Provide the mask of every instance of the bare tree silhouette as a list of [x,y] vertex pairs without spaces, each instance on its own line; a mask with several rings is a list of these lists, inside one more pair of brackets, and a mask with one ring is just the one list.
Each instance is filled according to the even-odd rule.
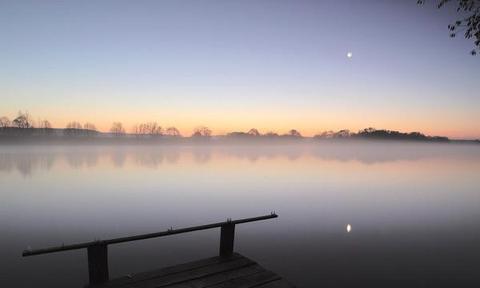
[[110,132],[112,133],[116,136],[120,136],[125,134],[125,130],[121,122],[114,122],[111,127]]
[[179,131],[176,127],[170,127],[166,129],[166,135],[176,137],[180,137],[181,135]]
[[321,139],[329,139],[334,137],[335,132],[334,132],[330,130],[328,131],[324,131],[315,135],[314,138]]
[[352,134],[348,129],[345,129],[341,130],[336,133],[335,133],[334,137],[337,138],[348,138],[352,136]]
[[226,134],[227,137],[237,138],[241,139],[245,139],[255,137],[260,137],[261,135],[259,131],[257,129],[253,128],[246,132],[231,132]]
[[69,135],[79,135],[83,134],[82,126],[79,122],[75,121],[73,121],[68,123],[67,123],[66,127],[64,130],[64,134]]
[[286,136],[295,137],[302,137],[302,136],[300,132],[294,129],[291,129],[286,135]]
[[314,136],[314,138],[323,139],[343,138],[347,138],[352,136],[355,134],[351,133],[348,129],[344,129],[337,132],[331,131],[332,130],[326,131],[325,131]]
[[156,123],[158,122],[146,122],[148,123],[143,123],[135,125],[133,129],[134,134],[139,135],[163,135],[163,130],[161,126]]
[[93,124],[88,122],[83,125],[83,127],[82,134],[86,135],[91,136],[98,134],[98,132],[96,126]]
[[73,122],[69,122],[66,126],[67,129],[75,129],[79,130],[82,129],[82,125],[79,122],[75,121],[71,121]]
[[140,127],[139,129],[139,124],[135,124],[132,129],[133,130],[131,130],[133,134],[137,135],[141,134],[139,133]]
[[11,126],[11,122],[8,117],[2,116],[4,117],[0,117],[0,128],[6,128]]
[[86,122],[88,123],[86,123],[83,125],[83,129],[93,131],[97,131],[96,126],[94,124],[90,123]]
[[23,113],[20,111],[19,110],[18,115],[12,122],[13,126],[15,127],[24,129],[29,128],[33,128],[33,125],[32,120],[28,112]]
[[276,137],[280,136],[276,133],[272,131],[270,131],[266,133],[265,136],[270,137]]
[[163,135],[163,131],[162,127],[157,124],[157,122],[148,122],[150,123],[146,123],[147,130],[148,134],[153,135]]
[[261,136],[260,132],[256,129],[254,128],[253,128],[249,130],[248,133],[249,135],[256,136]]
[[40,120],[39,123],[39,128],[44,129],[51,129],[52,127],[51,123],[48,120],[44,119],[45,120]]
[[50,122],[48,120],[44,119],[42,120],[38,120],[38,128],[40,129],[41,133],[46,134],[50,134],[53,130],[52,131],[52,126]]
[[210,137],[212,133],[212,132],[208,127],[202,126],[198,126],[200,127],[195,128],[193,133],[192,136],[193,137]]

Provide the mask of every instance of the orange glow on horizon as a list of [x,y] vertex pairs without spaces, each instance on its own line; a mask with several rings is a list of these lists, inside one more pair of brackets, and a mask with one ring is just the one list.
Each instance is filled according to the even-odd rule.
[[[421,114],[386,111],[372,111],[362,112],[353,110],[338,111],[315,109],[305,110],[307,109],[297,110],[282,108],[268,110],[264,109],[252,109],[248,112],[237,109],[222,110],[206,109],[185,109],[158,110],[152,109],[144,111],[123,108],[113,111],[103,111],[99,106],[81,110],[88,111],[88,114],[76,109],[62,109],[60,114],[57,109],[48,108],[29,110],[33,120],[37,122],[44,119],[49,120],[54,128],[64,128],[70,121],[76,121],[82,124],[89,122],[94,124],[99,131],[108,132],[113,122],[122,122],[127,133],[132,132],[135,124],[150,122],[156,122],[165,129],[172,126],[180,130],[183,136],[191,135],[195,127],[202,126],[210,127],[214,135],[222,135],[232,132],[246,132],[252,128],[256,128],[263,134],[271,131],[280,134],[286,133],[291,129],[296,129],[304,136],[313,136],[324,131],[335,131],[346,129],[355,132],[368,127],[406,132],[419,132],[432,136],[446,136],[453,139],[480,139],[480,128],[468,115],[464,117],[457,116],[454,122],[450,122],[448,118],[439,116],[440,112],[425,114]],[[4,113],[0,112],[0,116],[4,115],[13,120],[17,113]]]

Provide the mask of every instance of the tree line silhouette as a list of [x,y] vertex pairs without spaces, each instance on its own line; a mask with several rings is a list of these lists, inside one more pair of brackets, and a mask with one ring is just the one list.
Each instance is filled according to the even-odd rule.
[[[3,134],[53,134],[56,132],[60,132],[65,135],[72,136],[95,136],[101,134],[109,134],[99,132],[94,124],[88,122],[82,125],[80,122],[76,121],[69,122],[65,127],[57,129],[52,127],[51,123],[47,120],[37,120],[37,126],[28,112],[23,112],[19,111],[17,116],[12,120],[5,116],[0,117],[0,131]],[[158,136],[183,137],[179,130],[173,126],[165,128],[165,129],[156,122],[150,122],[135,124],[132,129],[131,133],[127,133],[124,125],[120,122],[113,122],[109,131],[112,136],[120,136],[131,135],[140,138],[150,138]],[[199,126],[194,129],[191,137],[212,137],[212,130],[204,126]]]
[[397,131],[381,129],[379,130],[369,127],[371,128],[366,128],[355,133],[345,129],[337,132],[330,131],[326,131],[321,133],[314,136],[315,139],[360,139],[383,140],[403,140],[426,141],[449,141],[449,137],[437,136],[428,136],[419,132],[413,132],[405,133]]
[[[53,128],[51,124],[48,120],[37,120],[37,126],[28,112],[23,112],[19,111],[17,116],[12,120],[5,116],[0,117],[0,131],[4,134],[53,134],[60,131],[62,134],[70,136],[93,136],[102,134],[93,123],[88,122],[82,125],[80,122],[76,121],[69,122],[64,128]],[[179,130],[175,127],[169,127],[165,129],[155,122],[144,123],[136,124],[132,129],[130,135],[134,135],[138,137],[157,136],[165,136],[180,137],[182,136]],[[121,122],[113,122],[109,131],[109,133],[115,136],[122,136],[127,134],[126,130]],[[205,127],[201,127],[194,131],[194,136],[210,136],[212,131]]]
[[[165,129],[156,122],[149,122],[137,124],[131,129],[131,133],[127,133],[125,128],[121,122],[113,122],[111,127],[108,133],[103,133],[98,131],[95,125],[89,122],[82,124],[77,121],[70,122],[63,128],[57,129],[53,128],[50,122],[45,119],[36,121],[36,126],[29,113],[20,111],[17,116],[12,121],[7,117],[0,117],[0,134],[5,135],[48,135],[53,134],[58,135],[77,136],[88,136],[109,135],[118,137],[125,136],[140,138],[154,138],[162,136],[175,137],[183,137],[179,130],[175,127],[169,127]],[[355,133],[345,129],[337,131],[326,131],[316,134],[312,138],[316,140],[325,140],[360,139],[383,140],[403,140],[426,141],[449,141],[448,137],[434,136],[428,136],[419,132],[412,132],[406,133],[390,130],[370,128],[366,128]],[[253,128],[246,132],[231,132],[221,136],[228,139],[300,139],[305,138],[297,129],[291,129],[286,134],[281,134],[271,131],[264,134],[260,133],[258,129]],[[190,137],[195,138],[208,138],[212,137],[212,130],[205,126],[200,126],[195,128]]]

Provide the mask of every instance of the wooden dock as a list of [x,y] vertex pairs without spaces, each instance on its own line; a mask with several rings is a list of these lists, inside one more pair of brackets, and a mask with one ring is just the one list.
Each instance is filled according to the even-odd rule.
[[[185,288],[194,288],[207,287],[212,288],[245,287],[278,288],[295,287],[273,272],[267,270],[253,261],[239,254],[234,252],[234,245],[235,225],[271,219],[279,217],[274,212],[269,215],[235,220],[228,219],[224,222],[219,222],[198,226],[176,229],[171,228],[166,231],[82,243],[34,250],[26,250],[21,253],[24,257],[86,248],[88,257],[89,287],[101,287],[150,288],[166,287]],[[108,253],[108,245],[161,237],[215,228],[220,228],[220,235],[219,256],[214,257],[156,270],[123,277],[111,280],[109,276]]]
[[172,288],[232,288],[240,287],[247,288],[251,287],[266,288],[286,288],[294,287],[283,278],[264,268],[255,262],[237,253],[235,253],[228,257],[222,257],[220,256],[209,258],[143,273],[121,277],[99,285],[92,285],[87,287],[104,288],[115,288],[119,287],[140,288],[155,288],[159,287]]

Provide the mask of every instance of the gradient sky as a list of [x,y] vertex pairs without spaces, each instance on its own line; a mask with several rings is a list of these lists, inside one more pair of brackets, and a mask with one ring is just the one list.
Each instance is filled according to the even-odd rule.
[[[460,37],[449,39],[447,25],[456,18],[455,7],[449,6],[442,10],[435,9],[432,2],[420,8],[414,0],[352,1],[272,1],[250,0],[240,1],[0,1],[0,114],[13,118],[18,110],[27,111],[36,119],[49,119],[55,127],[63,127],[68,121],[93,122],[102,130],[108,130],[112,121],[122,121],[128,130],[137,122],[156,121],[163,126],[175,125],[186,135],[197,125],[207,125],[217,134],[256,127],[262,132],[272,130],[282,133],[294,127],[307,136],[323,130],[358,129],[372,127],[406,131],[415,131],[458,138],[480,138],[480,128],[478,67],[480,59],[469,54],[474,44]],[[346,55],[350,50],[354,57],[349,60]]]

